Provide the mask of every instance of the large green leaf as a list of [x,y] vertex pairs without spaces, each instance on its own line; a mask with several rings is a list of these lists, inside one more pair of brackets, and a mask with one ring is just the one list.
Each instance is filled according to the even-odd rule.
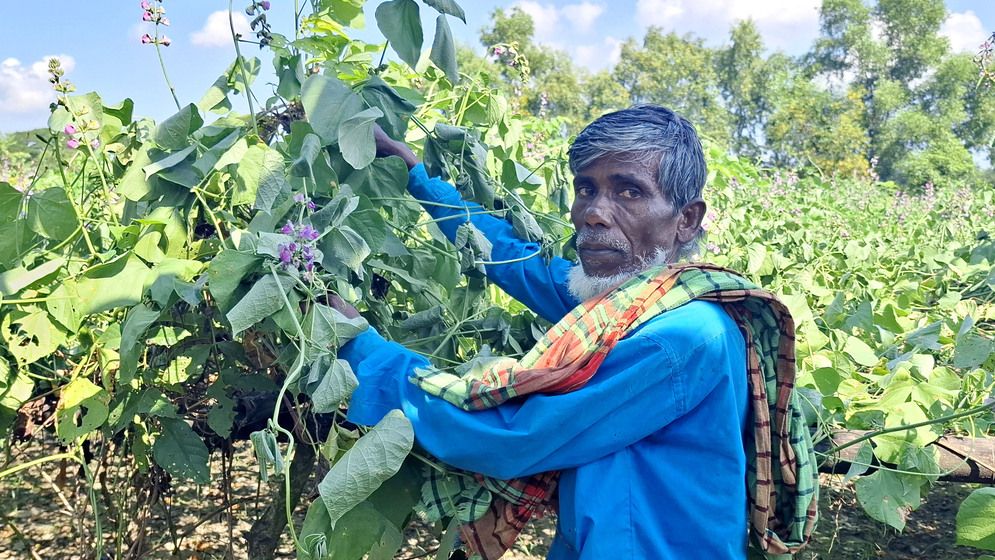
[[203,125],[203,121],[195,104],[190,104],[168,118],[157,126],[153,135],[153,142],[164,150],[181,150],[189,144],[189,136]]
[[198,484],[206,484],[210,482],[210,472],[207,447],[201,439],[184,420],[170,418],[159,418],[162,430],[156,439],[153,448],[153,455],[156,463],[172,475],[179,478],[191,480]]
[[304,331],[310,342],[320,351],[325,351],[338,348],[367,329],[368,325],[367,321],[361,317],[349,318],[334,308],[316,302],[309,311],[304,321]]
[[419,58],[423,41],[423,34],[420,21],[418,4],[413,0],[390,0],[380,4],[376,9],[375,16],[379,28],[400,58],[411,67],[415,67]]
[[376,120],[384,115],[379,108],[373,107],[355,114],[341,123],[338,130],[338,143],[343,157],[354,169],[362,169],[371,164],[376,155],[376,147],[373,135],[373,127]]
[[87,379],[82,377],[78,377],[62,388],[59,403],[56,410],[56,433],[62,441],[67,443],[75,441],[79,437],[84,436],[103,425],[108,416],[108,395],[104,390]]
[[[333,526],[326,506],[322,500],[315,500],[309,508],[302,527],[300,537],[299,558],[315,560],[390,560],[403,543],[402,536],[398,528],[392,523],[371,503],[367,501],[361,502],[342,516]],[[315,548],[319,542],[321,549]]]
[[79,225],[79,221],[72,203],[63,189],[56,187],[26,194],[27,222],[31,230],[46,238],[58,241],[63,241],[73,233]]
[[871,475],[859,478],[855,484],[858,500],[864,509],[872,518],[885,523],[900,531],[904,528],[910,513],[919,507],[921,500],[920,490],[923,480],[911,475],[905,475],[882,470],[878,470]]
[[375,427],[362,437],[334,464],[318,486],[319,492],[328,512],[330,525],[334,526],[347,512],[366,499],[387,480],[397,473],[413,445],[414,436],[411,424],[399,410],[392,410]]
[[356,193],[371,197],[398,197],[405,194],[408,181],[408,169],[405,163],[398,157],[393,156],[384,158],[378,158],[371,164],[348,175],[344,182],[351,186]]
[[289,278],[284,278],[278,283],[277,279],[271,274],[266,274],[259,279],[242,299],[225,315],[232,327],[233,333],[237,334],[273,315],[283,308],[284,304],[283,295],[293,286],[293,280]]
[[459,6],[455,0],[422,0],[425,4],[435,9],[441,13],[451,15],[458,18],[466,24],[466,18],[463,9]]
[[0,273],[0,296],[5,295],[12,295],[33,284],[59,271],[66,264],[66,259],[62,258],[55,258],[39,265],[29,270],[24,267],[20,267]]
[[857,337],[851,336],[847,338],[844,348],[844,351],[858,364],[869,367],[876,365],[879,359],[873,350],[867,344]]
[[975,332],[967,332],[956,339],[953,365],[958,368],[969,369],[977,367],[984,363],[995,348],[995,343],[991,340]]
[[330,413],[338,409],[339,405],[352,394],[358,385],[358,381],[348,362],[340,359],[334,360],[317,360],[311,370],[308,381],[314,412],[319,413]]
[[254,208],[268,212],[290,197],[290,185],[286,176],[286,168],[282,156],[276,151],[263,144],[257,144],[248,148],[238,165],[236,172],[237,187],[232,199],[232,204],[253,204]]
[[338,143],[339,134],[338,130],[342,121],[358,113],[364,109],[363,100],[341,81],[336,78],[320,74],[316,74],[308,77],[302,88],[301,95],[301,101],[309,122],[315,133],[319,135],[325,145]]
[[233,297],[243,278],[255,269],[262,260],[257,255],[227,249],[222,251],[212,259],[207,270],[208,278],[208,289],[222,310],[227,311],[234,304]]
[[0,358],[0,438],[6,437],[17,416],[17,412],[23,404],[31,398],[34,386],[34,382],[26,373],[16,368],[11,368],[9,363],[6,359]]
[[431,61],[444,71],[448,79],[455,84],[459,79],[456,56],[456,46],[449,26],[445,15],[438,15],[436,22],[436,29],[430,57]]
[[986,487],[974,490],[961,504],[956,517],[956,526],[957,544],[969,546],[990,551],[995,551],[995,488]]
[[324,257],[322,264],[325,268],[335,271],[337,263],[341,263],[357,274],[362,275],[362,263],[371,253],[370,248],[362,237],[348,226],[341,226],[330,231],[323,240],[321,247]]
[[45,311],[34,307],[26,310],[16,310],[5,315],[0,323],[0,335],[5,343],[6,349],[17,361],[20,366],[25,366],[52,354],[65,342],[66,334],[52,322],[52,317]]
[[138,359],[144,346],[139,341],[147,329],[159,318],[160,312],[143,304],[139,304],[130,309],[121,327],[120,356],[120,363],[118,384],[129,384],[137,370]]

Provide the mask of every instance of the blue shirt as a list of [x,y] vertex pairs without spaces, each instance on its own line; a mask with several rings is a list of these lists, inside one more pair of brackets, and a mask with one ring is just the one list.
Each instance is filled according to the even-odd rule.
[[[407,379],[414,369],[428,366],[428,360],[382,337],[372,328],[344,346],[339,356],[349,361],[361,382],[351,400],[349,419],[360,424],[375,424],[390,409],[400,408],[413,424],[417,443],[446,464],[505,480],[560,469],[558,530],[547,558],[555,560],[650,559],[745,559],[748,546],[745,443],[748,430],[748,396],[744,341],[736,325],[718,305],[697,300],[652,319],[618,342],[591,380],[583,388],[561,395],[535,395],[483,411],[467,412],[420,390]],[[573,264],[560,258],[547,263],[537,257],[510,264],[486,266],[488,276],[510,294],[550,321],[557,321],[578,303],[566,289],[567,274]],[[420,200],[466,207],[461,209],[424,205],[434,218],[482,211],[478,205],[463,202],[454,187],[439,179],[430,179],[421,164],[410,172],[409,191]],[[493,244],[492,261],[510,260],[537,252],[539,247],[515,237],[510,223],[482,213],[470,218]],[[465,218],[437,222],[450,240]]]

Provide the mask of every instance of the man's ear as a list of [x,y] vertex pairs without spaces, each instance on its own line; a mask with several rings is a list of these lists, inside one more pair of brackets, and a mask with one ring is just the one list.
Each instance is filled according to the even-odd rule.
[[699,233],[706,210],[706,204],[702,199],[698,198],[691,201],[684,206],[680,211],[677,225],[677,237],[679,242],[683,244],[692,241]]

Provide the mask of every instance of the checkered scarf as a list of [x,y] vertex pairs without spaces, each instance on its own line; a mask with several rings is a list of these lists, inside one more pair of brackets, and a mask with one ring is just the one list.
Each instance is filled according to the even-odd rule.
[[[459,376],[435,370],[420,370],[411,380],[422,389],[470,412],[495,407],[511,399],[535,393],[564,393],[584,387],[619,340],[654,317],[696,299],[717,302],[731,315],[744,335],[754,428],[748,454],[748,486],[751,532],[754,544],[768,554],[795,553],[807,543],[817,520],[818,474],[811,438],[793,391],[795,376],[794,323],[786,307],[771,293],[761,289],[729,270],[707,264],[689,263],[652,268],[608,293],[581,304],[551,328],[521,360],[499,360],[480,375]],[[447,504],[462,509],[459,518],[468,522],[461,527],[462,540],[485,560],[496,560],[510,548],[528,520],[552,507],[558,472],[546,472],[522,479],[503,481],[476,475],[477,491],[457,495],[433,491],[444,474],[432,473],[423,499],[440,511]],[[461,500],[461,496],[480,497],[481,487],[494,494],[489,503],[478,499]]]

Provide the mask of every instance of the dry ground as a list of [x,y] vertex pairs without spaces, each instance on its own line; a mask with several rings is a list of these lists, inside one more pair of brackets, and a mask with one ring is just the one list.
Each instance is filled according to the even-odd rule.
[[[839,559],[844,560],[883,559],[900,560],[981,558],[983,553],[954,544],[955,517],[958,505],[973,488],[966,485],[939,483],[928,495],[926,503],[911,516],[907,529],[899,534],[868,518],[857,504],[852,486],[840,484],[837,478],[824,477],[821,504],[822,519],[811,549],[798,557],[805,560]],[[72,466],[61,472],[56,462],[0,480],[0,559],[82,559],[89,556],[82,553],[92,530],[92,519],[88,511],[78,511],[85,495]],[[179,487],[170,499],[175,513],[168,518],[163,507],[155,507],[147,534],[154,549],[143,557],[153,559],[201,559],[246,558],[246,546],[243,534],[265,502],[257,497],[258,486],[254,460],[246,446],[238,452],[232,472],[232,500],[235,504],[230,527],[227,516],[220,512],[225,493],[218,487]],[[507,555],[507,560],[534,560],[543,558],[555,530],[555,520],[545,519],[533,523],[520,540],[515,550]],[[417,527],[407,532],[408,546],[398,555],[400,559],[434,558],[433,550],[437,543],[426,527]],[[276,558],[294,558],[293,549],[286,537]],[[24,457],[39,457],[42,450],[40,444],[32,444]],[[114,551],[114,543],[108,540],[107,545]]]

